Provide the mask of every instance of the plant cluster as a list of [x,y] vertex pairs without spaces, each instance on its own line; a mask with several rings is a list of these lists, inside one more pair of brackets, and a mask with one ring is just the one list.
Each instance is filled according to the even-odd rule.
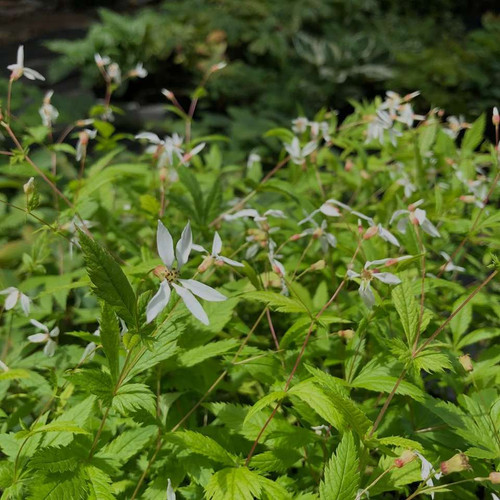
[[417,115],[412,106],[417,93],[401,96],[392,91],[370,103],[354,103],[354,113],[341,122],[329,109],[301,116],[265,134],[279,152],[262,156],[250,150],[243,165],[225,161],[228,137],[193,134],[194,115],[208,79],[227,70],[217,61],[206,68],[203,81],[187,107],[168,88],[161,91],[179,124],[164,138],[145,130],[134,138],[117,130],[111,120],[120,111],[111,100],[123,79],[145,77],[146,71],[135,59],[122,68],[104,53],[93,58],[106,86],[104,103],[92,108],[88,117],[60,128],[58,112],[49,92],[41,103],[38,126],[27,126],[11,102],[21,78],[44,78],[25,66],[22,48],[11,67],[8,94],[2,113],[0,254],[1,346],[0,357],[0,485],[3,499],[172,499],[245,500],[257,499],[348,500],[403,498],[496,498],[500,476],[499,314],[498,253],[500,244],[498,111],[491,116],[497,135],[495,145],[483,140],[486,114],[471,124],[457,118],[445,120],[437,107]]

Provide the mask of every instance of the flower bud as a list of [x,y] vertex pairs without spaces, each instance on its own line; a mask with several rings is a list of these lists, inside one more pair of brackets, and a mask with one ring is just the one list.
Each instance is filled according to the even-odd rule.
[[491,472],[488,477],[492,484],[500,484],[500,472],[498,472],[494,471],[496,472]]
[[303,235],[300,233],[296,234],[295,234],[290,237],[290,241],[296,241],[301,238],[302,238]]
[[378,226],[373,226],[369,227],[363,236],[363,239],[366,240],[370,239],[375,236],[378,232],[379,229]]
[[492,118],[492,122],[495,127],[498,127],[500,124],[500,117],[499,112],[497,107],[494,107],[493,110]]
[[210,256],[206,256],[202,263],[198,266],[198,271],[201,273],[205,272],[209,267],[211,267],[214,262],[214,261],[213,257],[209,255]]
[[326,267],[326,263],[323,259],[311,264],[310,269],[312,271],[321,270],[325,268]]
[[156,277],[160,278],[164,278],[165,274],[165,270],[166,270],[165,266],[161,265],[158,266],[153,269],[153,273]]
[[24,193],[27,195],[29,195],[33,193],[35,189],[34,182],[34,177],[31,177],[23,186]]
[[465,203],[474,203],[475,201],[476,200],[474,195],[461,195],[459,199]]
[[171,91],[167,89],[162,89],[161,92],[167,99],[172,100],[174,99],[174,93]]
[[350,172],[352,169],[354,165],[355,164],[351,161],[353,160],[348,159],[345,164],[344,169],[346,172]]
[[163,167],[163,168],[160,169],[159,174],[160,181],[163,183],[168,177],[168,173],[167,169]]
[[412,451],[408,450],[406,450],[401,454],[402,455],[394,460],[394,465],[398,468],[402,468],[402,467],[416,459],[417,455]]
[[465,371],[469,372],[473,371],[473,366],[472,361],[469,354],[461,355],[458,359]]
[[345,330],[341,330],[337,332],[337,334],[338,336],[347,340],[351,340],[354,336],[355,335],[355,331],[351,329],[347,329]]
[[469,464],[468,457],[463,453],[458,453],[448,460],[441,463],[440,468],[442,473],[445,475],[455,472],[460,472],[471,468]]

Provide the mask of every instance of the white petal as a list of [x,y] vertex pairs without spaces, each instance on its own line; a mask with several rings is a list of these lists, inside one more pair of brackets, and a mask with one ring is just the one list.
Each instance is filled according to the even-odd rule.
[[382,226],[380,223],[378,226],[378,233],[381,238],[386,241],[398,247],[400,246],[400,244],[396,237]]
[[92,360],[95,354],[96,348],[97,347],[95,343],[91,341],[86,347],[80,359],[80,363],[84,363],[83,362]]
[[401,283],[401,281],[398,277],[391,273],[386,272],[383,272],[379,273],[373,273],[373,277],[378,280],[384,283],[389,284],[396,285]]
[[156,134],[148,132],[144,132],[137,134],[134,139],[144,139],[154,144],[159,144],[162,142],[160,138]]
[[263,214],[265,217],[269,216],[273,217],[286,219],[287,218],[286,216],[282,210],[281,210],[272,209],[268,210]]
[[302,156],[307,156],[313,152],[317,147],[317,146],[316,142],[312,141],[308,143],[307,143],[302,150]]
[[9,287],[5,289],[0,291],[0,295],[10,294],[18,291],[18,289],[14,287]]
[[176,246],[176,254],[178,266],[179,270],[188,260],[192,245],[192,234],[189,221],[185,227],[181,235],[181,237]]
[[222,246],[222,241],[218,233],[219,232],[215,232],[213,240],[212,249],[212,256],[216,256],[221,252]]
[[320,207],[319,211],[325,215],[333,217],[338,217],[340,216],[340,212],[337,207],[334,206],[327,202]]
[[234,267],[244,267],[244,264],[238,262],[223,256],[218,256],[217,259],[222,261],[225,263]]
[[196,146],[189,152],[190,156],[194,156],[200,152],[202,150],[203,150],[206,144],[205,142],[201,143]]
[[24,65],[24,47],[25,46],[21,45],[18,47],[17,56],[17,65],[22,68]]
[[46,342],[48,338],[48,335],[45,333],[38,333],[28,336],[28,340],[31,342],[35,343],[39,343]]
[[366,306],[371,309],[375,303],[375,298],[370,286],[370,282],[363,280],[362,281],[358,292]]
[[11,292],[6,298],[4,306],[6,311],[13,309],[17,303],[19,297],[19,293],[16,289],[15,291]]
[[49,339],[44,348],[43,351],[46,356],[51,357],[54,355],[57,344],[55,341]]
[[360,274],[349,269],[348,271],[347,269],[347,275],[349,279],[358,278],[360,277]]
[[168,478],[167,491],[167,499],[165,500],[176,500],[176,496],[172,486],[170,478]]
[[427,219],[425,219],[421,225],[422,229],[428,234],[435,237],[439,237],[441,236],[439,232],[435,226]]
[[31,80],[38,80],[45,81],[45,77],[44,77],[38,72],[37,71],[30,68],[24,68],[24,76]]
[[420,226],[421,225],[422,225],[426,219],[426,211],[421,209],[419,209],[417,208],[414,212],[414,216],[417,220]]
[[405,217],[399,220],[396,227],[397,227],[398,231],[404,234],[406,233],[406,229],[409,221],[409,219]]
[[392,224],[394,220],[404,214],[409,214],[409,212],[410,211],[401,209],[402,210],[396,210],[391,217],[389,224]]
[[182,299],[189,311],[201,322],[206,325],[210,324],[209,323],[208,317],[200,304],[197,300],[189,290],[173,283],[172,285],[175,289],[178,294]]
[[59,336],[60,331],[58,327],[54,327],[50,332],[50,337],[54,338]]
[[34,319],[30,319],[30,323],[35,326],[39,328],[47,333],[49,333],[49,331],[48,327]]
[[146,308],[146,315],[147,323],[152,322],[158,315],[167,305],[169,301],[171,291],[168,282],[165,280],[161,282],[161,283],[159,288],[157,292],[149,302]]
[[26,316],[28,316],[30,312],[30,302],[31,302],[30,298],[26,295],[21,293],[21,306]]
[[325,233],[325,236],[326,240],[330,246],[335,248],[337,244],[337,241],[335,236],[330,233]]
[[203,246],[195,244],[192,244],[191,249],[198,252],[208,253],[208,252]]
[[238,211],[232,215],[228,214],[224,216],[224,219],[229,220],[231,220],[244,217],[249,217],[254,218],[259,216],[258,212],[254,209],[245,209]]
[[158,220],[157,235],[157,248],[159,256],[166,266],[170,269],[174,261],[175,257],[173,245],[173,240],[167,228],[163,224],[160,220]]
[[195,295],[199,297],[208,301],[214,302],[223,301],[228,298],[222,294],[209,286],[205,284],[195,280],[191,279],[179,279],[179,281],[182,285],[184,287],[191,291]]

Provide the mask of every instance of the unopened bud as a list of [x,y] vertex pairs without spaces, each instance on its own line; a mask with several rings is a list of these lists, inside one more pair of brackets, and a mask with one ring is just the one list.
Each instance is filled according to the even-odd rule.
[[495,127],[498,127],[500,124],[500,117],[499,112],[497,107],[494,107],[493,110],[492,118],[492,122]]
[[297,241],[299,239],[303,237],[304,236],[300,233],[296,234],[295,234],[290,237],[290,241]]
[[214,65],[210,67],[210,72],[215,72],[220,70],[226,67],[228,65],[224,62],[220,62],[220,63]]
[[31,177],[23,186],[24,193],[27,195],[29,195],[33,193],[35,189],[34,182],[34,177]]
[[319,227],[315,229],[312,235],[313,239],[317,239],[321,237],[323,233],[323,229],[320,227]]
[[475,196],[473,195],[462,195],[461,197],[460,195],[460,200],[466,203],[474,203],[475,201]]
[[363,179],[366,180],[370,179],[370,175],[367,171],[363,169],[364,170],[361,170],[360,174]]
[[311,263],[310,270],[314,271],[324,269],[326,267],[326,263],[325,260],[320,260],[316,262],[312,264]]
[[351,171],[354,165],[354,163],[349,159],[348,159],[345,164],[344,169],[347,172]]
[[79,140],[82,145],[83,146],[87,145],[89,141],[89,137],[88,133],[84,130],[79,132]]
[[160,181],[163,183],[168,177],[168,173],[167,169],[163,167],[163,168],[160,169],[159,174]]
[[498,472],[494,471],[496,472],[491,472],[488,477],[492,484],[500,484],[500,472]]
[[156,277],[161,278],[163,278],[165,274],[165,270],[166,270],[165,266],[161,265],[158,266],[153,269],[153,273]]
[[209,267],[211,267],[214,262],[214,260],[212,256],[207,256],[203,261],[198,267],[198,271],[201,273],[205,272]]
[[366,240],[370,239],[375,236],[378,232],[378,226],[371,226],[371,227],[367,229],[367,230],[363,236],[363,239]]
[[393,259],[388,259],[385,264],[386,267],[389,267],[394,265],[398,263],[400,261],[396,258],[391,258]]
[[402,468],[402,467],[416,459],[417,455],[412,451],[408,450],[406,450],[401,454],[402,455],[394,460],[394,465],[398,468]]
[[341,330],[337,332],[337,334],[338,336],[347,340],[351,340],[354,336],[355,335],[355,331],[351,329],[347,329],[345,330]]
[[448,460],[441,463],[440,468],[442,473],[445,475],[455,472],[459,472],[470,469],[469,461],[467,456],[463,453],[458,453]]
[[458,359],[465,371],[469,372],[473,371],[473,366],[471,358],[469,354],[461,355]]
[[172,100],[174,99],[174,93],[171,91],[167,89],[162,89],[161,92],[167,99]]

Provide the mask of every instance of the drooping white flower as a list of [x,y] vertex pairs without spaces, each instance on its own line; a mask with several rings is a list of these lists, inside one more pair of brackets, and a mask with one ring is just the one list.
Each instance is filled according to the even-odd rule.
[[86,156],[87,148],[90,139],[94,139],[96,137],[97,131],[86,128],[80,131],[78,136],[79,138],[77,143],[76,154],[76,160],[79,161]]
[[30,309],[30,305],[31,299],[16,288],[14,287],[9,287],[0,291],[0,295],[7,295],[5,302],[4,307],[6,311],[13,309],[19,301],[24,312],[26,316],[29,315]]
[[[205,300],[217,302],[227,300],[225,296],[207,285],[192,279],[180,279],[179,274],[182,266],[187,263],[192,247],[192,235],[189,221],[184,229],[174,251],[173,239],[168,230],[159,219],[157,231],[157,251],[165,266],[158,266],[153,273],[161,279],[159,290],[149,302],[146,309],[147,323],[153,321],[169,302],[172,286],[183,301],[187,308],[198,320],[207,325],[209,321],[206,314],[195,295]],[[173,267],[175,259],[177,263],[177,268]]]
[[[396,210],[392,216],[389,223],[391,224],[398,218],[397,228],[401,233],[405,234],[407,225],[410,221],[414,225],[420,226],[424,232],[434,237],[440,237],[441,235],[437,229],[428,219],[426,215],[426,211],[418,208],[425,200],[421,199],[416,202],[409,205],[407,210]],[[408,217],[399,218],[403,215],[407,215]]]
[[349,279],[361,278],[359,294],[367,307],[371,309],[375,303],[375,297],[371,288],[371,280],[376,279],[383,283],[391,285],[397,285],[401,283],[401,280],[393,274],[388,272],[380,272],[377,270],[370,270],[369,267],[376,265],[390,265],[412,257],[410,256],[402,256],[404,257],[382,259],[373,261],[367,261],[365,264],[361,273],[354,272],[350,268],[347,272]]
[[292,131],[297,134],[300,134],[305,132],[309,123],[308,119],[306,117],[300,116],[293,120],[292,121]]
[[[433,477],[438,480],[442,477],[442,473],[440,472],[437,473],[431,463],[419,452],[415,450],[415,453],[421,461],[421,479],[425,482],[428,487],[434,487]],[[431,492],[431,498],[434,499],[434,492]]]
[[10,80],[14,81],[17,80],[23,76],[31,80],[39,80],[44,81],[45,79],[40,73],[30,68],[24,67],[24,48],[21,44],[18,49],[17,56],[17,60],[15,64],[10,65],[7,67],[11,72]]
[[131,77],[144,78],[148,75],[148,72],[144,67],[142,62],[138,62],[135,67],[129,72],[129,76]]
[[[149,132],[143,132],[136,135],[135,138],[147,140],[151,145],[146,149],[146,153],[152,154],[158,161],[157,166],[161,169],[168,165],[172,165],[174,162],[174,156],[178,158],[180,162],[184,162],[183,138],[175,132],[171,137],[167,136],[162,140],[156,134]],[[190,153],[192,156],[202,148],[197,151],[192,150]],[[205,143],[202,143],[204,148]]]
[[311,236],[315,239],[319,240],[322,248],[323,252],[327,252],[329,246],[335,248],[337,244],[337,240],[334,235],[326,231],[327,225],[327,221],[323,219],[320,226],[314,219],[309,219],[308,222],[312,223],[314,227],[305,230],[299,235],[302,236],[307,235]]
[[307,156],[311,154],[317,147],[317,143],[314,141],[309,142],[303,147],[300,146],[300,142],[298,138],[294,137],[291,143],[285,143],[284,147],[290,156],[293,162],[298,165],[303,165]]
[[28,340],[33,343],[46,343],[43,351],[46,356],[51,357],[54,355],[57,344],[57,342],[53,339],[58,337],[60,332],[57,326],[51,330],[45,325],[31,318],[30,323],[42,331],[29,336],[28,335]]
[[209,252],[203,247],[199,245],[193,244],[192,247],[193,250],[203,252],[208,254],[198,268],[199,272],[202,273],[206,271],[214,262],[216,266],[217,265],[222,266],[224,263],[236,267],[244,267],[244,265],[236,261],[221,255],[220,254],[222,247],[222,241],[218,233],[219,232],[215,232],[213,240],[211,252]]
[[113,62],[108,65],[106,71],[109,77],[115,84],[120,85],[122,81],[122,77],[121,70],[117,62]]
[[110,64],[111,60],[108,56],[102,56],[98,53],[96,53],[95,52],[94,57],[95,62],[98,67],[102,67],[106,65]]
[[441,250],[440,255],[445,259],[446,263],[441,267],[444,267],[444,271],[452,271],[465,272],[465,268],[456,265],[451,261],[451,257],[445,252]]
[[[97,344],[94,342],[90,342],[86,347],[80,359],[79,363],[82,363],[86,361],[90,361],[94,358],[97,347]],[[99,337],[100,335],[100,330],[98,329],[94,331],[93,335]]]
[[51,99],[53,95],[53,90],[49,90],[45,95],[42,106],[39,110],[39,113],[42,119],[43,126],[52,127],[53,123],[58,119],[59,113],[57,109],[51,104]]

